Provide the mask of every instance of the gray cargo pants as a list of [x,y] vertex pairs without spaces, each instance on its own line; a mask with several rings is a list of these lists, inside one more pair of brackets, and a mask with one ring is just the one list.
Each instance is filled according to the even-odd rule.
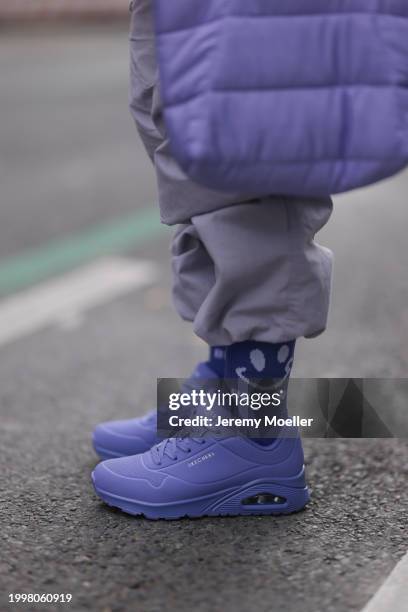
[[172,245],[173,293],[176,309],[183,319],[193,322],[194,332],[210,345],[226,345],[248,339],[269,342],[281,342],[304,336],[316,336],[326,328],[328,314],[332,268],[332,253],[315,242],[314,237],[329,219],[332,211],[332,200],[294,199],[274,196],[260,198],[255,194],[231,194],[216,192],[197,185],[188,179],[172,156],[162,116],[151,6],[151,0],[134,0],[131,6],[131,76],[130,107],[141,137],[156,169],[162,222],[170,225],[179,224]]

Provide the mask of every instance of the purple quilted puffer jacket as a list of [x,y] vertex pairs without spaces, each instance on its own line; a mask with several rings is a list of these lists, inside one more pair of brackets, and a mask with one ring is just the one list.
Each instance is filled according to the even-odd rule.
[[155,0],[156,26],[162,93],[166,122],[174,154],[185,171],[195,181],[220,190],[312,196],[325,196],[371,183],[396,173],[408,164],[408,0]]

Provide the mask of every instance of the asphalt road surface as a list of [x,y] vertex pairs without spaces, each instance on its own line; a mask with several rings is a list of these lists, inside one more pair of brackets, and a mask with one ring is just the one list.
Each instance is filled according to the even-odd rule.
[[[77,316],[39,325],[28,332],[17,319],[14,339],[0,344],[0,406],[1,428],[0,513],[2,540],[0,556],[0,610],[20,608],[8,605],[9,593],[73,593],[72,610],[213,611],[353,612],[361,610],[406,551],[408,446],[405,440],[306,440],[306,459],[313,500],[304,513],[280,518],[232,518],[153,522],[127,516],[104,506],[95,496],[90,485],[90,473],[97,460],[90,447],[90,432],[100,420],[138,415],[154,406],[156,377],[188,375],[192,364],[205,355],[205,347],[173,313],[169,293],[170,282],[168,247],[171,231],[160,232],[149,225],[150,230],[119,254],[127,260],[152,262],[156,270],[144,285],[108,298]],[[6,266],[8,275],[17,275],[16,258],[21,258],[30,272],[15,297],[21,306],[38,287],[32,261],[49,271],[47,284],[63,279],[56,266],[58,241],[71,241],[101,227],[107,256],[111,255],[106,225],[155,208],[154,178],[127,111],[127,47],[125,27],[83,28],[2,31],[0,41],[0,201],[0,266]],[[333,219],[318,239],[336,252],[336,266],[330,327],[320,339],[298,342],[295,374],[299,376],[355,376],[406,377],[408,368],[408,244],[406,239],[408,174],[378,186],[337,199]],[[82,265],[93,263],[88,251]],[[0,314],[7,299],[0,300]]]

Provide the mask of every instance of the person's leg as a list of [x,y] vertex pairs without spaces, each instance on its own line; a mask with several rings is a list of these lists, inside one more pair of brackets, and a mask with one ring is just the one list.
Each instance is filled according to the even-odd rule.
[[332,209],[331,201],[270,198],[236,205],[193,217],[191,223],[181,226],[176,233],[172,246],[174,280],[173,291],[175,305],[181,317],[193,323],[195,333],[210,345],[229,345],[246,340],[279,343],[305,336],[316,336],[326,328],[328,314],[332,266],[332,253],[315,242],[314,236],[329,219]]
[[[173,242],[174,302],[181,317],[192,322],[196,333],[210,345],[224,345],[224,377],[233,388],[244,381],[256,392],[274,379],[281,388],[280,380],[287,382],[292,368],[295,339],[304,336],[316,336],[325,329],[328,315],[332,268],[332,253],[315,242],[314,235],[329,219],[332,209],[332,201],[302,200],[289,200],[282,198],[271,198],[233,206],[192,218],[192,223],[179,227]],[[275,428],[263,432],[257,443],[267,444],[276,433]],[[278,417],[287,417],[286,400],[280,405]]]

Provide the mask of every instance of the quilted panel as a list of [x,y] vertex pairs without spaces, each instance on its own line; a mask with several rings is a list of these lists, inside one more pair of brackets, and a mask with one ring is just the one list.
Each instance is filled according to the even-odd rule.
[[230,191],[242,190],[262,195],[272,193],[312,195],[318,196],[341,192],[379,180],[400,170],[408,164],[408,1],[401,0],[265,0],[155,0],[159,58],[165,116],[174,154],[184,169],[193,179],[210,187]]

